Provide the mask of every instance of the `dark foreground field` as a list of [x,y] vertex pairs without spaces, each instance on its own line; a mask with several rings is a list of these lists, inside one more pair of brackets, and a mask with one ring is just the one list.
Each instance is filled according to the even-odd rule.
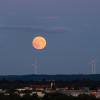
[[8,96],[4,96],[3,94],[0,94],[0,100],[100,100],[100,99],[95,98],[97,97],[85,95],[80,95],[77,97],[68,96],[60,94],[55,93],[57,94],[47,94],[42,98],[40,98],[36,95],[35,94],[31,96],[27,94],[22,97],[19,96],[12,93]]
[[[51,81],[20,81],[22,80],[18,81],[10,81],[3,79],[5,80],[1,80],[0,83],[0,89],[3,89],[7,91],[3,94],[4,93],[0,93],[0,100],[100,100],[100,99],[95,97],[96,96],[90,95],[82,94],[76,97],[70,96],[64,95],[66,94],[58,93],[45,93],[45,96],[42,98],[38,97],[37,94],[33,94],[31,96],[29,93],[33,91],[34,90],[36,89],[34,87],[32,91],[28,91],[26,90],[24,91],[25,95],[23,96],[18,95],[20,94],[22,94],[17,91],[17,94],[14,93],[16,93],[16,89],[20,88],[29,87],[36,85],[40,86],[44,85],[48,85],[49,87],[47,88],[50,88],[50,85]],[[82,80],[76,80],[72,81],[55,81],[55,88],[53,89],[60,88],[65,88],[67,86],[70,91],[73,87],[76,90],[78,90],[83,87],[87,87],[91,90],[93,90],[97,91],[100,87],[100,81],[83,80]],[[9,96],[8,94],[9,92]]]

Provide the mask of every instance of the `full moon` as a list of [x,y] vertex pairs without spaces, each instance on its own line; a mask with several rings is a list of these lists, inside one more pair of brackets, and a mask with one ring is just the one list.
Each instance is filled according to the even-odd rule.
[[36,49],[41,50],[45,48],[46,46],[46,39],[42,36],[36,36],[32,41],[32,46]]

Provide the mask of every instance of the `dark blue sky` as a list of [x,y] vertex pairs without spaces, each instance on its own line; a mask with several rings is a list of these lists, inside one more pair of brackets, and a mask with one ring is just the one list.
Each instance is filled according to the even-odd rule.
[[[91,73],[91,65],[89,65],[89,63],[93,57],[98,60],[97,65],[97,73],[100,73],[100,1],[98,0],[0,0],[0,73],[1,75],[16,74],[30,74],[34,73],[34,69],[32,65],[35,61],[31,58],[37,58],[38,62],[38,73],[47,74],[74,74],[87,73]],[[37,35],[44,35],[47,40],[47,46],[45,50],[41,51],[37,51],[33,48],[31,44],[32,38],[33,38]]]

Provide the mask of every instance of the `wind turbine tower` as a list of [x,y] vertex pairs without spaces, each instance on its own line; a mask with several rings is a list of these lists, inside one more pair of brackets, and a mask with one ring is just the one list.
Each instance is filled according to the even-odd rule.
[[92,74],[96,74],[96,62],[97,61],[93,60],[91,61],[92,73]]
[[38,67],[37,58],[35,56],[34,61],[32,65],[34,69],[34,74],[38,74]]

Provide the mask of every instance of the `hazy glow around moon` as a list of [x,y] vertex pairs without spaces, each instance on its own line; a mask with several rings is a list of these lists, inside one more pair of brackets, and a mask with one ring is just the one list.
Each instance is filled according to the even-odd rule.
[[45,48],[46,46],[46,39],[42,36],[36,36],[32,41],[32,46],[36,49],[41,50]]

